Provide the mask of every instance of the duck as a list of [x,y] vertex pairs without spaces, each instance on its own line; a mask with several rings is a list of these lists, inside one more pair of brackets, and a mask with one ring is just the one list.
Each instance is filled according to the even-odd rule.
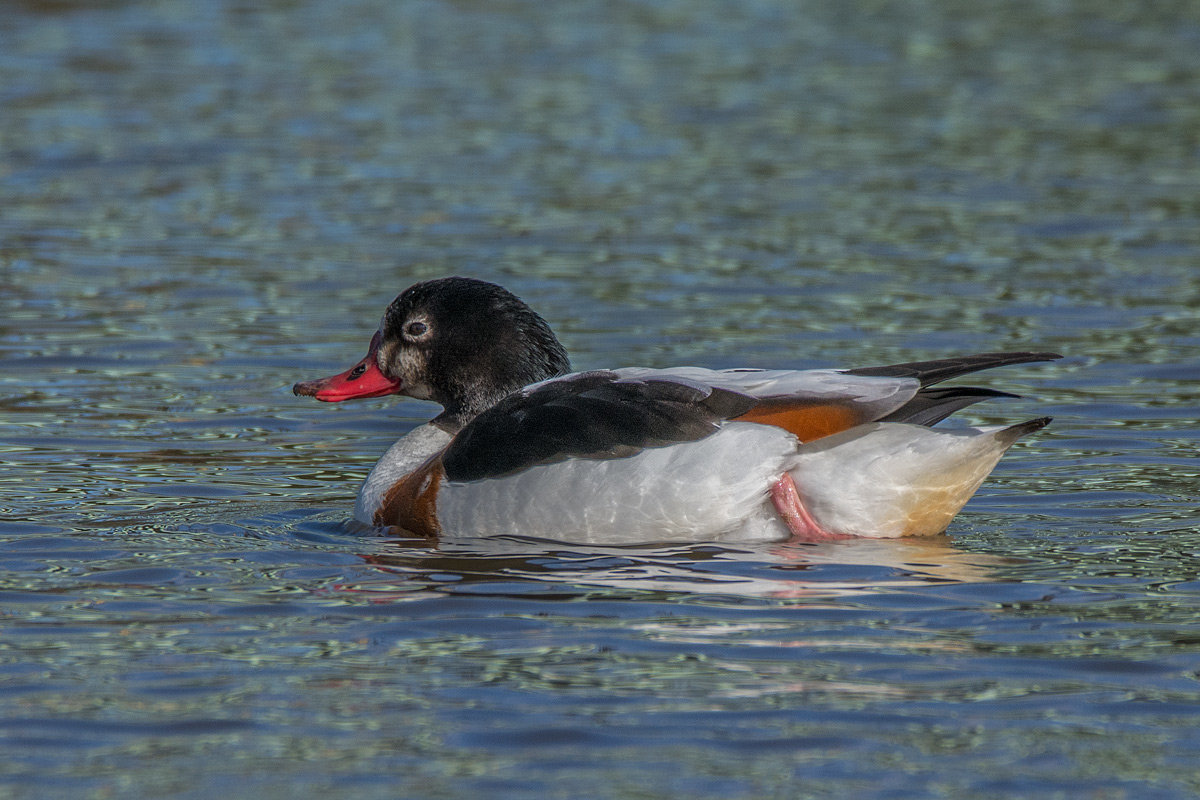
[[957,411],[982,400],[1017,396],[988,388],[940,385],[945,380],[996,367],[1062,358],[1051,352],[997,352],[864,368],[803,370],[622,367],[573,371],[566,351],[546,321],[517,296],[497,284],[468,277],[447,277],[415,283],[390,302],[363,358],[342,373],[293,385],[294,394],[328,402],[399,395],[439,404],[442,412],[394,442],[370,471],[357,494],[354,515],[359,522],[417,537],[525,537],[581,544],[626,545],[693,542],[824,541],[858,538],[890,538],[941,535],[1014,442],[1051,422],[1046,416],[1010,425],[975,427],[933,427]]

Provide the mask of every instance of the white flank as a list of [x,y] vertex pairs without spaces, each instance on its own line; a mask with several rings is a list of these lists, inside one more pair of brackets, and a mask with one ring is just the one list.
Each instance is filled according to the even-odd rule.
[[730,423],[706,439],[646,450],[629,458],[594,460],[573,459],[535,467],[504,478],[461,483],[445,482],[438,495],[437,515],[444,534],[473,536],[520,535],[580,543],[624,544],[649,542],[778,540],[788,534],[767,503],[767,489],[782,473],[786,461],[796,453],[796,438],[782,429],[747,423]]

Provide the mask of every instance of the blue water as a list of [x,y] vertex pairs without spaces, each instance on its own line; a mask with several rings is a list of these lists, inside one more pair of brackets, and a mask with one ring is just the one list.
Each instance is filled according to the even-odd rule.
[[[1200,795],[1200,473],[1196,427],[1200,346],[1200,15],[1190,3],[802,4],[775,2],[466,3],[21,0],[0,11],[0,797],[709,798],[1170,798]],[[603,548],[518,540],[430,543],[390,539],[349,522],[356,485],[390,441],[436,412],[418,401],[373,400],[333,407],[290,395],[292,382],[336,372],[360,358],[388,300],[414,280],[464,273],[506,284],[552,322],[578,366],[861,366],[996,349],[1056,349],[1064,361],[996,370],[981,382],[1025,397],[973,407],[963,418],[992,424],[1051,414],[1055,424],[1015,448],[945,535],[929,541]]]

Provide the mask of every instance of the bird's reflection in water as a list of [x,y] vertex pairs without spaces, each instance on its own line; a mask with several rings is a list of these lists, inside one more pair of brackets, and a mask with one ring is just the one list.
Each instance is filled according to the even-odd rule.
[[1011,562],[1005,558],[962,550],[947,535],[920,539],[862,539],[827,543],[705,544],[658,546],[578,546],[543,540],[519,538],[449,539],[433,544],[425,540],[394,539],[363,559],[378,569],[378,578],[361,579],[338,587],[346,591],[370,593],[378,599],[414,599],[429,592],[514,595],[585,594],[591,588],[771,599],[841,597],[943,583],[993,582],[996,569]]

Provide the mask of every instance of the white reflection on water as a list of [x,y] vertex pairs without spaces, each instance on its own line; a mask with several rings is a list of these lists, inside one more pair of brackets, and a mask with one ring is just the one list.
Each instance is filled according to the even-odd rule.
[[[815,544],[709,545],[649,548],[588,546],[580,549],[560,543],[521,538],[452,539],[431,548],[395,541],[368,558],[383,574],[378,580],[360,579],[338,588],[379,598],[413,599],[414,582],[428,587],[432,575],[454,575],[458,585],[529,582],[581,588],[589,587],[774,600],[836,598],[944,583],[984,582],[992,580],[995,567],[1015,563],[1012,559],[961,550],[946,536],[917,540],[869,540]],[[397,591],[397,578],[402,578],[406,587]]]

